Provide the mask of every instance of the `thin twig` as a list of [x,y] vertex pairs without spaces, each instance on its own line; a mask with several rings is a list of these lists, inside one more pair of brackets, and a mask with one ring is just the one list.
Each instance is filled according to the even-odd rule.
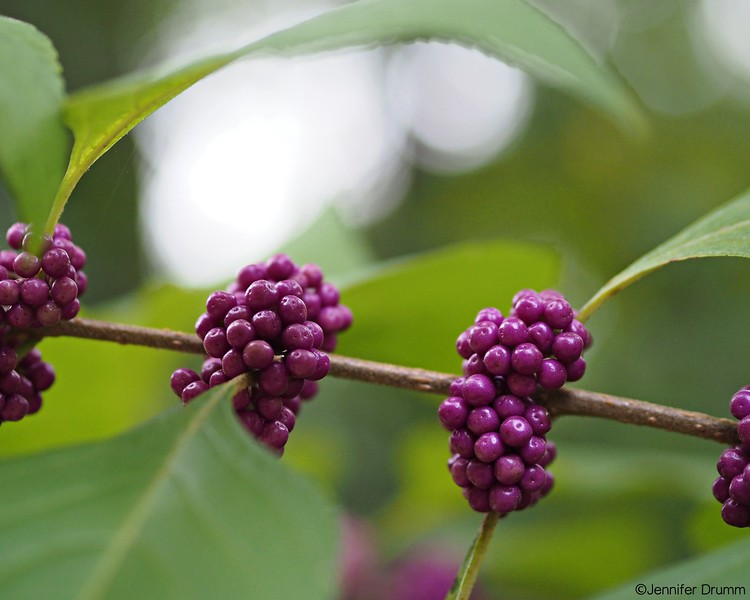
[[[572,415],[600,417],[629,424],[647,426],[716,441],[726,445],[736,445],[739,441],[735,421],[648,402],[579,389],[562,389],[537,392],[535,399],[546,406],[553,416]],[[190,353],[204,354],[202,343],[196,335],[162,329],[157,329],[86,319],[75,319],[53,326],[37,330],[39,337],[66,336],[109,341],[121,344],[131,344]],[[446,396],[456,375],[394,365],[336,355],[331,355],[330,375],[337,377]]]

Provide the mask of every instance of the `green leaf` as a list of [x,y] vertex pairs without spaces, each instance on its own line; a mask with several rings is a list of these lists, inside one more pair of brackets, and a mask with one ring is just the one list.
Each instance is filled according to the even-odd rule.
[[728,256],[750,258],[750,190],[738,198],[723,205],[692,224],[682,231],[640,258],[605,284],[586,304],[579,313],[579,319],[585,320],[607,300],[645,275],[674,262],[696,258]]
[[68,134],[61,119],[64,96],[64,84],[56,52],[49,39],[29,24],[0,15],[0,141],[0,170],[16,203],[21,218],[38,226],[43,224],[64,173],[69,150]]
[[336,583],[336,522],[333,509],[312,485],[290,472],[244,432],[233,414],[230,387],[224,386],[127,434],[102,443],[86,445],[0,463],[3,483],[0,501],[0,594],[4,598],[148,599],[263,598],[330,598]]
[[[720,550],[680,564],[671,568],[654,572],[630,582],[612,591],[596,596],[595,600],[631,600],[636,596],[652,597],[657,595],[734,598],[746,598],[748,587],[748,564],[750,564],[750,541],[746,540],[739,543],[728,546]],[[717,522],[717,527],[723,526]],[[666,589],[672,586],[672,590]]]
[[341,300],[352,309],[355,321],[351,332],[340,336],[338,350],[341,354],[409,366],[453,372],[460,371],[460,360],[455,350],[455,339],[473,321],[477,312],[484,307],[493,306],[505,311],[509,309],[512,297],[521,288],[543,289],[552,286],[557,278],[559,264],[557,254],[546,248],[525,244],[499,241],[452,246],[392,263],[374,273],[364,274],[365,279],[342,289]]
[[201,60],[175,70],[137,75],[107,83],[73,95],[67,103],[66,119],[76,138],[71,162],[48,225],[55,222],[79,178],[99,157],[143,119],[199,80],[237,59],[255,55],[288,55],[318,53],[337,49],[429,40],[452,42],[474,48],[524,69],[541,80],[577,95],[610,115],[628,131],[643,130],[643,120],[641,114],[621,81],[597,62],[558,24],[522,0],[372,0],[361,0],[328,12],[233,51]]

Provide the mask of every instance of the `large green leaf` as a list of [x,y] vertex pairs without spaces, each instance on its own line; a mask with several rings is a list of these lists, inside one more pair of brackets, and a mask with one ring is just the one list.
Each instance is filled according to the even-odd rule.
[[448,41],[475,48],[522,68],[541,80],[560,87],[583,98],[613,117],[630,132],[642,127],[642,117],[620,80],[593,59],[561,26],[522,0],[361,0],[333,10],[245,46],[235,51],[200,60],[180,69],[133,76],[98,86],[73,95],[67,105],[66,118],[76,137],[71,163],[49,223],[57,220],[68,197],[80,177],[102,154],[148,115],[199,80],[238,58],[255,55],[289,55],[321,52],[345,48],[429,40]]
[[120,437],[107,441],[0,463],[0,556],[0,596],[4,598],[152,599],[330,598],[336,581],[336,522],[333,509],[309,483],[292,474],[242,430],[231,411],[230,388],[224,387],[196,400],[185,408],[172,411]]
[[620,291],[644,276],[670,263],[695,258],[729,256],[750,258],[750,190],[736,199],[711,212],[642,257],[607,282],[587,303],[580,311],[579,318],[585,320],[606,301]]
[[745,540],[717,551],[683,563],[669,569],[657,571],[639,578],[610,592],[595,596],[596,600],[630,600],[638,596],[652,597],[656,595],[692,596],[707,598],[746,598],[749,585],[748,576],[748,565],[750,565],[750,542]]
[[342,301],[351,307],[355,320],[352,332],[341,336],[339,350],[342,354],[403,365],[453,372],[460,372],[460,360],[455,349],[455,341],[460,332],[469,326],[480,309],[491,305],[507,312],[513,295],[521,288],[543,289],[555,284],[559,266],[558,257],[553,251],[539,246],[501,241],[459,245],[395,262],[355,284],[342,290]]
[[0,169],[22,218],[39,226],[43,223],[64,173],[69,149],[69,139],[62,120],[62,108],[64,97],[64,84],[56,52],[49,39],[31,25],[0,15]]

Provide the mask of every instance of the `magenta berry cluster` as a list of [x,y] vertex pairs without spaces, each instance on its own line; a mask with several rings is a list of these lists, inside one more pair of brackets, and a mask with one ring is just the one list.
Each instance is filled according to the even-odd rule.
[[22,353],[28,344],[24,329],[55,325],[62,320],[69,320],[76,316],[80,308],[78,297],[85,291],[87,280],[83,270],[86,260],[85,252],[73,243],[70,230],[62,224],[57,225],[52,236],[42,236],[38,253],[34,253],[33,240],[27,224],[19,222],[10,226],[6,234],[6,240],[10,249],[0,250],[0,422],[17,421],[40,410],[42,402],[41,393],[53,384],[55,377],[54,369],[41,358],[39,351],[34,348]]
[[17,329],[54,325],[63,320],[70,320],[78,314],[80,307],[79,297],[84,293],[87,285],[87,277],[83,271],[86,261],[86,254],[80,247],[73,243],[70,230],[64,225],[58,223],[52,236],[42,236],[40,256],[31,251],[32,237],[26,223],[14,223],[7,231],[6,239],[10,249],[0,250],[0,322]]
[[4,341],[5,331],[0,342],[0,422],[20,420],[27,415],[35,413],[41,408],[42,402],[41,392],[49,388],[55,382],[55,373],[52,366],[42,360],[40,352],[35,348],[26,353],[20,360],[13,346],[8,344]]
[[511,312],[506,318],[497,308],[487,308],[480,311],[473,325],[459,335],[456,346],[458,352],[464,360],[463,371],[465,375],[479,374],[504,378],[510,393],[524,398],[534,393],[538,385],[546,389],[560,388],[568,381],[577,381],[584,375],[586,364],[582,356],[584,350],[592,344],[592,338],[585,326],[575,318],[575,311],[559,292],[552,290],[545,290],[539,293],[525,288],[513,297]]
[[511,394],[502,378],[492,378],[482,373],[456,379],[451,386],[451,396],[443,401],[437,412],[443,426],[450,431],[450,450],[452,454],[448,466],[454,482],[461,487],[470,507],[479,512],[496,512],[502,515],[528,507],[548,493],[553,484],[553,477],[544,468],[554,459],[556,452],[554,444],[545,439],[551,425],[548,411],[529,397],[523,397]]
[[592,343],[591,335],[576,318],[574,310],[559,292],[548,290],[539,293],[524,289],[513,298],[510,314],[505,318],[497,308],[486,308],[479,311],[473,325],[459,335],[456,346],[463,360],[463,375],[452,383],[449,397],[442,402],[438,410],[439,420],[451,432],[449,445],[452,456],[447,464],[454,482],[461,488],[470,506],[478,512],[495,512],[503,515],[532,506],[553,487],[553,476],[545,469],[557,455],[554,444],[545,438],[552,425],[548,411],[531,398],[538,386],[549,389],[560,388],[565,382],[579,380],[586,369],[582,352]]
[[328,373],[330,362],[327,352],[333,351],[337,344],[337,335],[352,324],[352,315],[349,308],[339,302],[340,296],[336,287],[325,281],[321,268],[314,264],[296,265],[286,254],[276,254],[265,262],[243,267],[227,291],[215,291],[207,298],[206,311],[196,321],[196,332],[202,341],[207,356],[199,374],[189,369],[179,369],[172,374],[171,385],[174,392],[186,403],[203,391],[246,373],[250,373],[252,384],[234,395],[234,407],[243,425],[264,444],[281,454],[293,427],[302,402],[311,399],[317,392],[317,382]]
[[717,463],[717,468],[719,476],[715,481],[713,487],[713,493],[716,499],[723,504],[721,514],[724,521],[731,526],[740,527],[750,527],[750,386],[746,386],[734,394],[730,402],[730,413],[739,420],[737,429],[741,444],[724,450]]

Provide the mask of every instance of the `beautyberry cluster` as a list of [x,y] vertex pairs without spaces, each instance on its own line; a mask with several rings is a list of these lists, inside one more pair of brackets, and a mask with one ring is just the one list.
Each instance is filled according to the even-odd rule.
[[87,286],[87,277],[82,270],[86,262],[86,253],[72,242],[71,232],[65,225],[57,224],[52,237],[44,236],[42,240],[41,257],[30,251],[31,235],[26,224],[18,222],[7,230],[6,239],[11,250],[0,250],[0,323],[5,322],[8,326],[19,329],[53,325],[62,320],[70,320],[78,314],[80,307],[79,296],[83,294]]
[[724,521],[731,526],[740,527],[750,527],[750,386],[746,386],[734,394],[730,402],[730,411],[735,418],[739,419],[738,432],[741,443],[737,446],[726,449],[718,460],[717,467],[720,476],[715,481],[713,487],[713,493],[716,499],[723,504],[721,514]]
[[317,393],[318,381],[328,373],[330,362],[327,352],[333,351],[337,344],[337,335],[352,324],[352,315],[348,307],[339,303],[339,290],[325,280],[318,265],[306,264],[299,267],[286,255],[278,254],[264,262],[243,267],[227,291],[215,291],[207,298],[206,311],[196,321],[196,332],[201,339],[207,355],[199,374],[189,369],[178,369],[171,377],[171,388],[185,403],[209,388],[246,373],[251,375],[251,385],[234,396],[234,408],[245,427],[264,444],[281,454],[293,427],[302,402],[310,399]]
[[592,339],[584,325],[575,318],[575,313],[571,306],[558,291],[546,290],[539,293],[526,289],[514,295],[510,316],[504,317],[496,308],[488,308],[479,312],[474,324],[462,333],[457,339],[457,351],[464,358],[463,371],[465,375],[484,374],[490,377],[503,377],[511,393],[523,397],[533,394],[538,384],[545,389],[554,389],[562,387],[566,381],[577,381],[584,375],[586,364],[582,356],[583,351],[591,345]]
[[41,359],[41,355],[35,347],[18,356],[29,338],[23,332],[30,328],[53,325],[62,320],[69,320],[76,316],[80,308],[79,296],[85,291],[87,280],[83,268],[87,259],[84,251],[73,243],[70,230],[62,224],[57,225],[52,236],[43,236],[39,254],[32,252],[32,240],[28,225],[20,222],[14,224],[7,230],[6,239],[10,249],[0,250],[0,422],[18,420],[39,410],[42,403],[41,393],[53,384],[55,377],[53,368]]
[[576,320],[574,311],[561,294],[551,289],[538,293],[524,289],[513,298],[511,314],[505,318],[496,307],[480,310],[473,325],[459,335],[456,348],[463,359],[463,375],[452,383],[449,397],[442,402],[438,410],[439,420],[451,432],[449,469],[454,482],[461,487],[470,507],[479,512],[498,512],[501,516],[532,505],[549,492],[553,484],[553,476],[544,469],[556,457],[555,445],[545,439],[551,423],[548,411],[531,398],[538,386],[549,389],[560,388],[565,382],[580,379],[586,369],[582,353],[591,343],[591,337],[583,324]]
[[13,346],[3,341],[0,344],[0,422],[20,420],[27,415],[35,413],[41,408],[42,402],[41,392],[47,389],[54,383],[55,373],[52,366],[42,360],[40,352],[35,348],[26,353],[20,360]]

